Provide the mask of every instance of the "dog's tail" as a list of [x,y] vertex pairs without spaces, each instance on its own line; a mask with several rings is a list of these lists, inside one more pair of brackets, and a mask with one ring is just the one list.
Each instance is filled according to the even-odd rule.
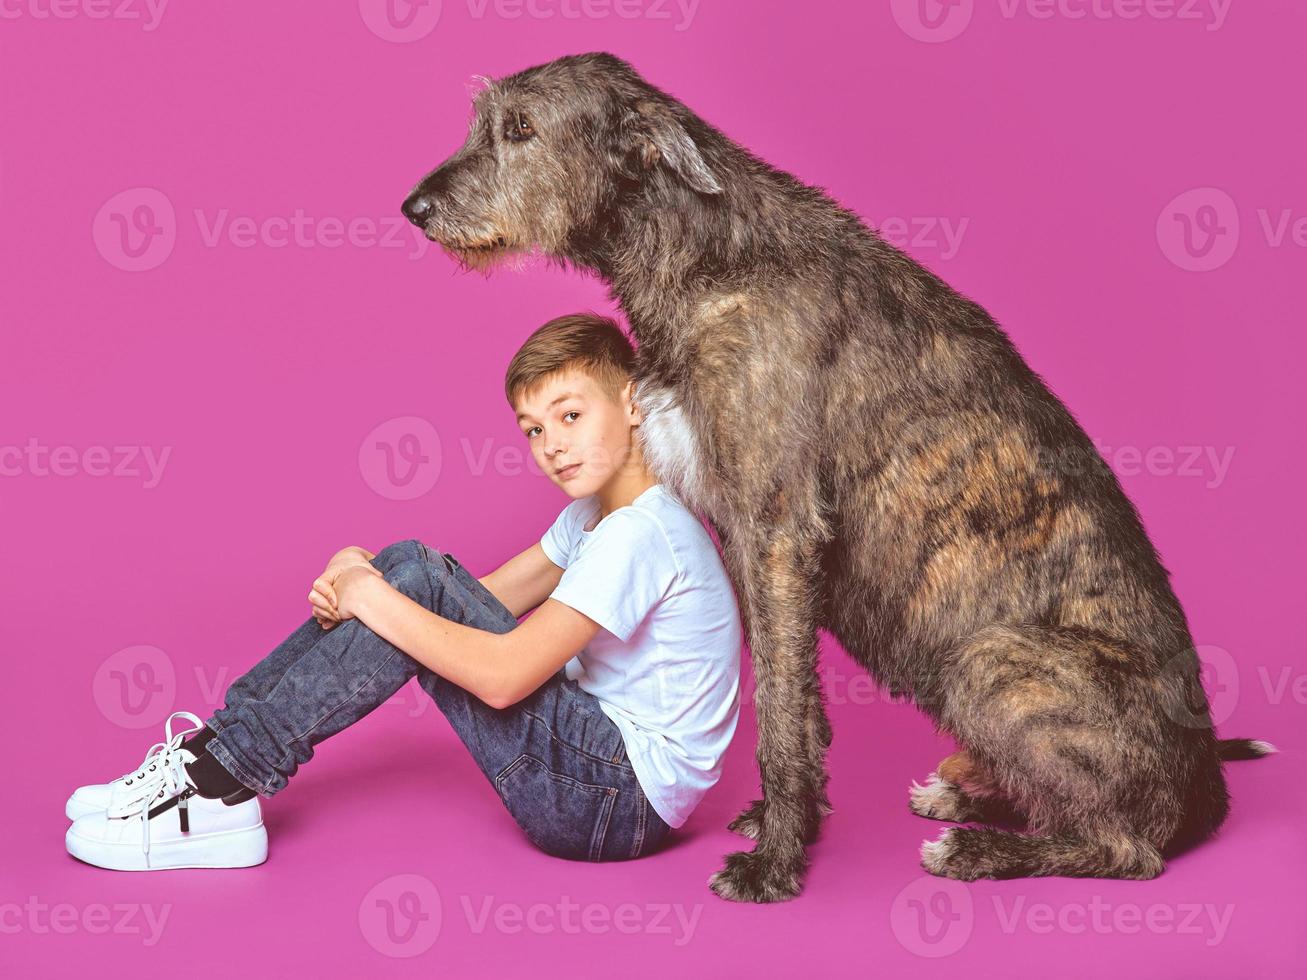
[[1256,759],[1279,751],[1272,743],[1260,740],[1235,738],[1218,740],[1218,754],[1220,759],[1224,761],[1236,761]]

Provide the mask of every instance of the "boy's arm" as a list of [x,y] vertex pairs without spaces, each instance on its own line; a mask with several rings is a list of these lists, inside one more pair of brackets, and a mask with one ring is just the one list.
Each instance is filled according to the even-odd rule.
[[499,634],[463,625],[435,614],[390,585],[381,576],[363,578],[354,614],[373,631],[440,676],[464,688],[492,707],[505,709],[530,694],[586,646],[600,628],[599,624],[563,603],[548,598],[532,616],[510,632]]
[[536,543],[477,581],[488,590],[517,618],[543,603],[556,588],[563,574],[563,569],[554,564],[546,555],[540,544]]

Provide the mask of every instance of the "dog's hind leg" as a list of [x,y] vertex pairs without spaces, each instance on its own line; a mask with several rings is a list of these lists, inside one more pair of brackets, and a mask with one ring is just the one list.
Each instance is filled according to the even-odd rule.
[[925,842],[922,847],[922,865],[933,874],[965,880],[1049,876],[1145,879],[1156,877],[1164,869],[1164,860],[1155,846],[1135,834],[1102,832],[1092,837],[1077,837],[1058,834],[1040,836],[986,828],[949,828],[935,841]]
[[987,779],[1029,819],[1029,835],[993,829],[953,828],[921,848],[922,864],[932,873],[963,879],[1060,875],[1150,879],[1163,871],[1162,852],[1205,807],[1204,796],[1216,792],[1219,766],[1210,732],[1175,723],[1149,656],[1115,638],[1081,628],[992,625],[971,636],[954,650],[942,675],[941,725],[987,765]]
[[1014,806],[1004,798],[987,771],[964,750],[944,759],[928,777],[925,785],[914,782],[909,791],[909,807],[915,814],[931,819],[957,822],[1008,823],[1020,821],[1020,815]]

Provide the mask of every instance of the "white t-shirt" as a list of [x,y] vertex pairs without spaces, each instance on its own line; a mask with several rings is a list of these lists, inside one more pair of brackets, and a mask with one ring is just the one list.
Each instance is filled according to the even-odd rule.
[[742,629],[736,598],[716,547],[704,526],[668,488],[657,483],[591,527],[601,508],[595,495],[571,501],[539,542],[547,557],[566,571],[550,597],[583,613],[603,627],[579,654],[565,666],[566,676],[598,699],[601,708],[621,731],[634,772],[652,807],[670,827],[680,827],[721,773],[721,760],[734,734],[740,710],[739,682]]

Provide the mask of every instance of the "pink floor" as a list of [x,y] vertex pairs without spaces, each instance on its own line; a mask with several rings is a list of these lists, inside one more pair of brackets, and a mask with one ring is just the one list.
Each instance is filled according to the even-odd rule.
[[[1304,5],[1296,0],[1160,3],[704,0],[350,0],[322,3],[3,0],[0,7],[0,766],[6,817],[0,837],[0,976],[6,977],[700,977],[1305,977],[1307,655],[1303,646],[1304,361]],[[115,776],[137,763],[170,710],[213,711],[226,685],[307,616],[308,585],[336,549],[419,537],[482,573],[531,543],[567,501],[530,465],[502,395],[503,368],[530,329],[563,312],[612,309],[598,281],[544,266],[488,279],[462,274],[400,219],[400,201],[466,134],[469,80],[585,50],[613,50],[758,155],[825,189],[995,316],[1100,447],[1139,509],[1189,616],[1222,734],[1271,739],[1282,754],[1227,767],[1234,809],[1220,838],[1173,861],[1160,879],[1141,883],[1064,880],[952,883],[923,875],[916,849],[944,826],[909,814],[906,789],[952,749],[912,707],[886,703],[833,644],[823,655],[834,730],[830,817],[801,899],[767,908],[723,903],[705,881],[742,842],[723,828],[757,792],[749,705],[721,780],[665,853],[625,865],[595,866],[553,860],[531,849],[437,711],[414,688],[332,742],[266,810],[272,856],[257,870],[119,875],[78,864],[63,852],[63,800],[77,783]]]
[[[831,751],[833,813],[816,847],[805,894],[775,906],[740,906],[719,901],[704,885],[722,856],[741,842],[723,826],[752,796],[751,726],[742,728],[723,779],[665,852],[623,865],[589,865],[541,856],[525,841],[434,706],[412,685],[363,723],[326,744],[287,791],[264,806],[271,844],[269,861],[256,869],[120,875],[83,865],[63,853],[61,808],[71,781],[125,768],[143,751],[142,737],[96,724],[78,697],[65,698],[29,729],[29,744],[10,748],[11,816],[7,823],[1,951],[9,976],[70,975],[78,963],[104,978],[154,974],[168,962],[198,978],[230,975],[212,953],[182,968],[196,947],[225,949],[256,976],[746,976],[1011,976],[1302,977],[1304,930],[1302,737],[1289,721],[1268,715],[1238,731],[1276,738],[1285,750],[1278,756],[1228,767],[1235,808],[1221,838],[1171,862],[1164,876],[1146,883],[1057,879],[962,884],[931,877],[917,865],[916,846],[946,826],[908,813],[905,788],[950,749],[916,711],[864,689],[843,653],[831,648],[825,657],[836,738]],[[72,726],[91,735],[82,757],[40,755],[46,738],[70,739]]]

